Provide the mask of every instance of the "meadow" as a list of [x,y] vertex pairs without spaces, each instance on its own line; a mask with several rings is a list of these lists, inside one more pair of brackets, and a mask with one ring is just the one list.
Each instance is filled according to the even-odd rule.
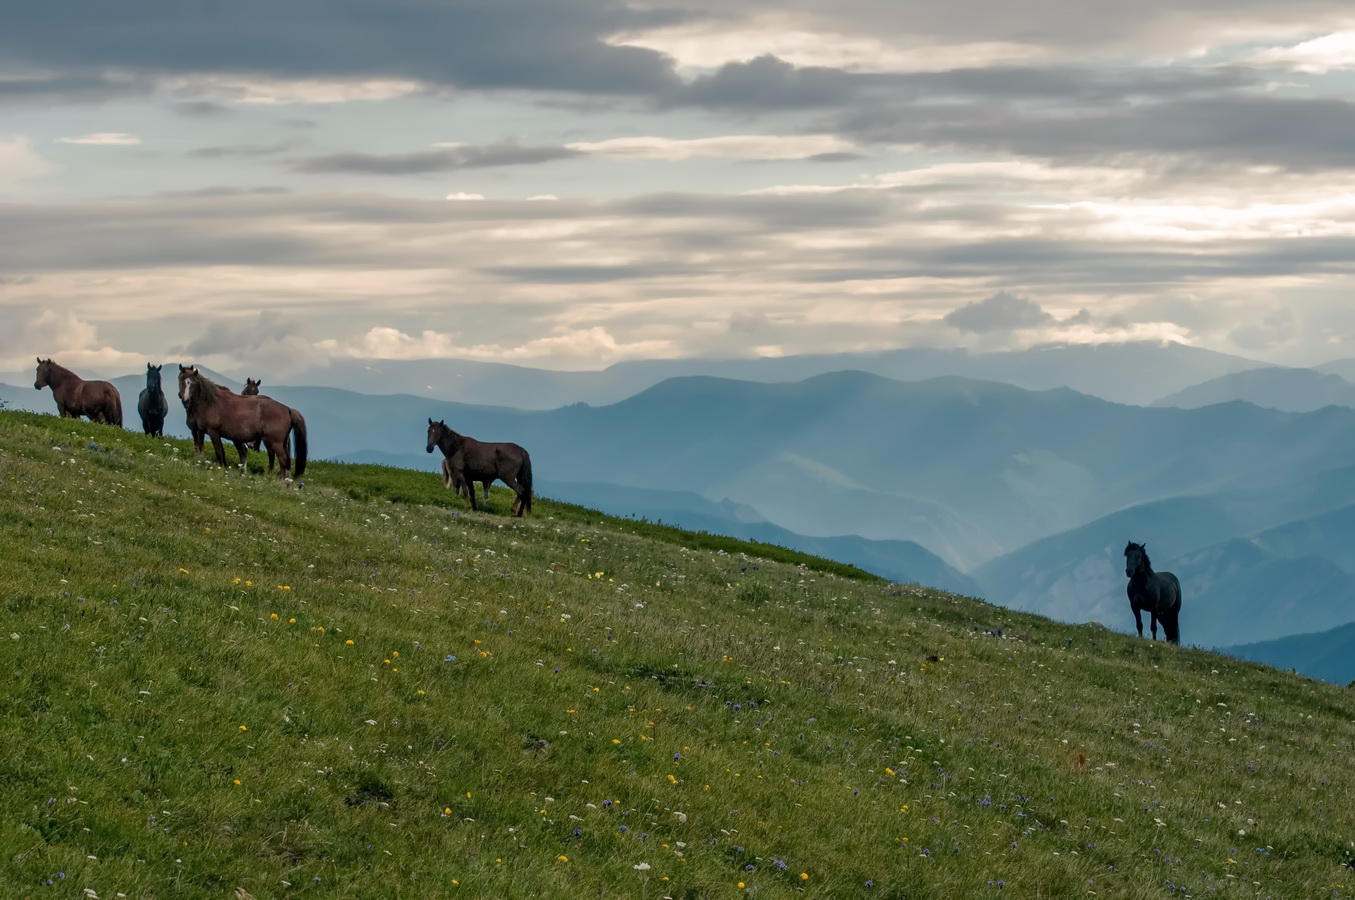
[[0,411],[0,882],[7,896],[67,898],[782,897],[970,898],[1352,897],[1355,883],[1355,691],[1186,647],[1149,642],[1093,625],[1069,626],[772,547],[627,520],[540,498],[531,518],[509,518],[510,493],[497,489],[487,512],[474,514],[431,473],[313,461],[300,486],[195,460],[191,445],[48,416]]

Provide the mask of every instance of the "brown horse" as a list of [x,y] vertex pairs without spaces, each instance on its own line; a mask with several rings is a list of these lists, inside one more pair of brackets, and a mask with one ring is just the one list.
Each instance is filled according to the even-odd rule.
[[104,381],[86,381],[50,359],[44,360],[38,357],[34,388],[40,390],[45,387],[51,388],[60,416],[76,418],[86,416],[92,421],[121,427],[123,423],[122,405],[119,393],[112,384]]
[[[218,464],[224,468],[227,464],[221,438],[236,442],[242,467],[248,457],[243,442],[261,440],[278,462],[280,478],[299,477],[305,472],[307,453],[306,428],[304,418],[295,410],[264,396],[245,397],[234,393],[209,380],[193,367],[180,372],[180,398],[188,412],[190,427],[194,421],[212,439]],[[288,445],[289,433],[295,433],[296,465],[295,473],[291,473],[292,461]]]
[[137,409],[143,425],[143,433],[150,436],[163,437],[163,428],[168,409],[168,403],[161,386],[161,373],[162,365],[147,364],[146,386],[139,395]]
[[[247,377],[245,385],[241,392],[241,396],[260,396],[260,392],[261,380],[252,379]],[[245,443],[251,451],[260,451],[262,444],[260,440]],[[275,456],[270,449],[268,452],[268,472],[271,473],[274,467]]]
[[530,457],[526,450],[515,443],[497,442],[481,442],[453,431],[443,421],[435,422],[429,418],[426,451],[431,454],[436,447],[444,452],[443,475],[447,487],[466,496],[473,510],[478,510],[474,487],[476,480],[487,484],[496,479],[501,480],[513,490],[516,496],[509,512],[520,517],[532,510],[532,473]]

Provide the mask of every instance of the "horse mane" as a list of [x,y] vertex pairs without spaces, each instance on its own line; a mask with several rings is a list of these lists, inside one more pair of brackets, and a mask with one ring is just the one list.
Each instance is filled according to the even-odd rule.
[[49,368],[49,381],[51,373],[63,377],[77,377],[73,371],[57,363],[53,359],[49,358],[45,360],[40,360],[40,363],[47,365]]
[[227,388],[212,381],[204,375],[200,371],[195,369],[193,377],[196,377],[199,382],[199,388],[201,395],[201,399],[204,404],[209,404],[215,401],[222,392],[229,392]]

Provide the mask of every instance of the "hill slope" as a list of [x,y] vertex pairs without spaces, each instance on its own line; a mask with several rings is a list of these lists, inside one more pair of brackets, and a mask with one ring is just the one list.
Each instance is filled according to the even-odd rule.
[[0,413],[0,540],[7,549],[0,631],[10,636],[0,677],[0,846],[0,881],[37,897],[49,882],[69,896],[87,889],[102,897],[297,896],[301,897],[660,896],[973,897],[1009,888],[1012,896],[1227,896],[1330,896],[1350,864],[1355,704],[1352,693],[1252,664],[1047,620],[932,591],[884,584],[804,557],[777,562],[691,536],[542,501],[533,520],[490,514],[466,514],[429,473],[317,463],[300,490],[195,464],[184,445],[36,415]]

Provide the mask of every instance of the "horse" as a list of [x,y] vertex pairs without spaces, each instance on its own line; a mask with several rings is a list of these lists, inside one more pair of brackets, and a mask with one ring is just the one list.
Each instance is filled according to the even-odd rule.
[[1143,637],[1142,610],[1149,611],[1152,637],[1156,641],[1158,620],[1162,622],[1165,639],[1174,644],[1179,644],[1179,614],[1182,600],[1180,584],[1176,576],[1169,572],[1154,572],[1146,551],[1146,544],[1137,544],[1131,541],[1127,543],[1124,553],[1126,561],[1125,575],[1129,578],[1127,593],[1136,621],[1138,636]]
[[161,385],[161,373],[162,365],[153,366],[147,363],[146,386],[139,394],[137,409],[143,425],[143,434],[150,436],[163,437],[164,422],[168,411],[168,402]]
[[60,416],[76,418],[87,416],[91,421],[123,427],[123,415],[120,394],[111,383],[104,381],[86,381],[50,359],[44,360],[38,356],[34,388],[40,390],[45,387],[51,388]]
[[[227,464],[221,438],[235,442],[242,467],[247,459],[246,441],[261,440],[278,461],[280,478],[299,477],[305,472],[307,453],[306,425],[299,412],[265,396],[246,397],[234,393],[212,382],[191,366],[180,373],[180,398],[188,412],[190,424],[194,422],[212,439],[218,464],[224,468]],[[288,446],[289,433],[295,434],[296,468],[294,475],[291,471],[292,461]]]
[[446,486],[467,497],[473,510],[478,510],[474,487],[476,481],[484,482],[487,492],[488,484],[496,479],[501,480],[513,490],[516,496],[509,512],[519,517],[531,512],[532,498],[532,474],[530,457],[526,450],[515,443],[497,442],[482,442],[451,430],[443,421],[435,422],[429,418],[426,451],[431,454],[436,447],[444,453],[443,473]]

